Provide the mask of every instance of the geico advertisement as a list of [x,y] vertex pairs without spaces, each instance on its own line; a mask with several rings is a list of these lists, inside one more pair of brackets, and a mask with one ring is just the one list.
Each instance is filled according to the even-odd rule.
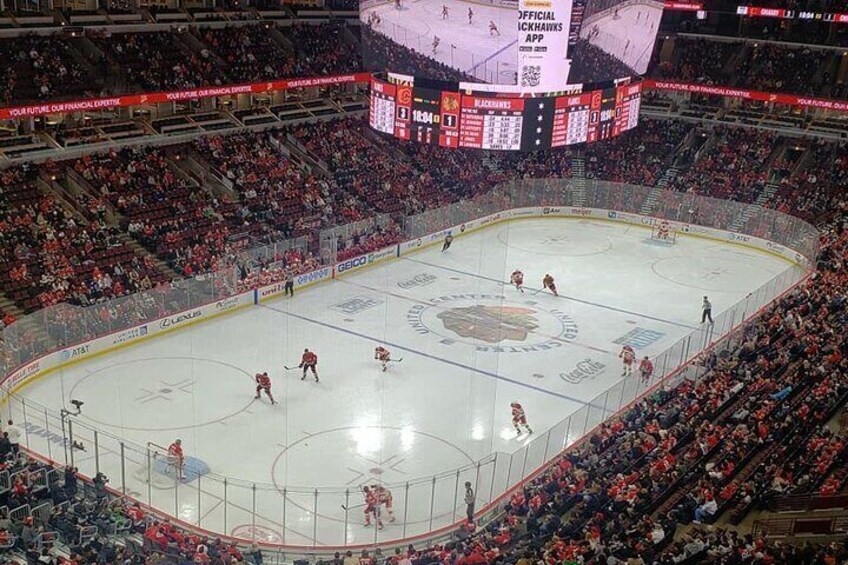
[[372,263],[378,262],[390,257],[397,256],[398,246],[391,246],[375,252],[349,259],[345,261],[336,264],[335,269],[336,274],[343,274]]

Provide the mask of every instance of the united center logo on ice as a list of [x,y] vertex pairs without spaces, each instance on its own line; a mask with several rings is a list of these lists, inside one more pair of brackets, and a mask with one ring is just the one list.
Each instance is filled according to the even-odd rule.
[[440,337],[439,343],[446,345],[463,344],[473,346],[477,351],[486,352],[520,353],[550,350],[560,347],[576,338],[578,331],[577,325],[569,315],[555,309],[543,309],[533,302],[515,303],[507,302],[504,296],[492,294],[459,294],[437,297],[428,301],[430,305],[415,305],[407,313],[407,321],[416,332],[422,335],[431,334]]

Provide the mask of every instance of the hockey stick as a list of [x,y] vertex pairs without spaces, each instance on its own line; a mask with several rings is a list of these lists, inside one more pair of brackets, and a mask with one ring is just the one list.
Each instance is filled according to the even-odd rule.
[[531,296],[535,295],[542,291],[546,289],[544,286],[530,293]]
[[298,366],[290,367],[285,365],[284,364],[284,369],[287,370],[295,370],[301,368]]
[[357,508],[365,507],[367,505],[364,503],[360,503],[362,504],[359,504],[347,506],[345,504],[341,504],[341,508],[344,510],[351,510]]
[[389,359],[388,362],[394,362],[399,363],[403,361],[403,358],[399,358],[397,359]]

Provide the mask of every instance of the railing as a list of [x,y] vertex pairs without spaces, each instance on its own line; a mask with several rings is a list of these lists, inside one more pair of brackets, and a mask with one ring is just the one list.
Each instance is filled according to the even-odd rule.
[[848,509],[848,493],[839,493],[831,495],[811,494],[792,494],[779,497],[775,500],[774,512],[797,512],[840,509]]
[[782,518],[763,520],[756,520],[753,525],[753,536],[776,537],[825,536],[841,536],[848,535],[848,514],[838,516],[831,516],[796,518]]
[[[702,325],[653,358],[656,373],[646,384],[635,378],[619,382],[512,453],[494,452],[467,465],[385,486],[393,491],[396,526],[383,530],[361,528],[361,492],[348,486],[261,484],[209,471],[184,484],[162,467],[148,448],[91,422],[41,404],[12,389],[28,376],[26,368],[52,351],[60,350],[63,363],[85,354],[83,344],[98,336],[109,336],[114,345],[138,339],[141,325],[176,326],[184,322],[185,312],[227,303],[237,293],[243,265],[272,265],[287,249],[307,245],[302,240],[295,245],[272,243],[260,250],[247,250],[232,265],[217,272],[87,308],[59,305],[38,312],[4,330],[8,374],[19,375],[3,382],[8,414],[25,429],[24,445],[54,461],[75,465],[89,478],[104,472],[118,492],[135,498],[186,527],[290,551],[326,553],[338,548],[353,548],[439,538],[453,532],[464,514],[464,482],[471,482],[476,495],[477,518],[485,522],[508,492],[544,471],[551,460],[586,437],[596,426],[656,389],[701,376],[710,364],[697,361],[705,349],[717,354],[736,346],[745,336],[737,330],[788,289],[802,281],[808,271],[790,266],[738,303],[717,314],[713,325]],[[653,188],[587,181],[583,194],[586,207],[572,208],[575,192],[566,180],[530,180],[505,183],[486,195],[401,220],[404,237],[415,245],[421,237],[436,242],[447,229],[460,234],[469,226],[536,214],[581,216],[607,209],[604,219],[629,224],[650,224],[653,220],[637,214]],[[762,237],[767,251],[795,250],[792,259],[807,266],[814,265],[818,250],[818,232],[806,222],[766,209],[733,234],[725,233],[725,240],[747,245]],[[655,217],[669,219],[684,234],[711,236],[707,227],[725,231],[744,205],[690,194],[663,192],[654,200]],[[88,446],[85,454],[70,447],[75,440]],[[39,340],[30,329],[36,325],[46,338]],[[31,375],[42,370],[36,364]]]

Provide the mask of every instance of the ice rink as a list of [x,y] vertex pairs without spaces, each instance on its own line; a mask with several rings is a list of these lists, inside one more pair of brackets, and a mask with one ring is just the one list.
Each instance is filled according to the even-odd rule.
[[[73,398],[84,401],[83,415],[69,419],[87,451],[74,453],[80,471],[93,474],[95,458],[93,428],[98,431],[97,462],[117,489],[125,481],[130,493],[205,529],[289,544],[329,546],[409,536],[452,521],[463,514],[461,483],[469,479],[475,485],[480,506],[499,493],[486,473],[493,453],[512,454],[621,380],[620,344],[634,343],[638,356],[658,354],[699,324],[701,296],[709,295],[717,314],[791,266],[777,257],[735,245],[680,235],[675,245],[653,242],[648,229],[586,219],[537,219],[501,224],[457,238],[448,253],[434,247],[306,289],[291,299],[273,300],[57,371],[27,386],[20,394],[56,413]],[[185,484],[141,480],[149,462],[130,445],[167,444],[180,437],[195,473]],[[377,482],[391,486],[398,520],[380,532],[363,526],[359,485]],[[25,438],[29,447],[63,461],[63,448],[55,419],[30,411]],[[297,364],[305,346],[318,353],[320,383],[282,367]],[[510,401],[521,401],[536,434],[517,437],[510,423]],[[253,374],[268,370],[279,405],[254,399]],[[387,346],[397,360],[383,373],[372,355],[376,344]],[[545,272],[556,276],[560,297],[536,291]],[[526,272],[526,294],[504,283],[516,267]],[[562,446],[541,446],[536,453],[551,456]],[[7,407],[14,419],[24,421],[19,404]],[[121,468],[121,439],[127,466]]]
[[[382,23],[371,26],[373,30],[388,37],[394,41],[444,64],[486,82],[501,84],[516,84],[518,53],[517,27],[518,23],[518,9],[451,0],[402,0],[401,9],[396,9],[394,2],[380,2],[363,4],[360,14],[362,22],[367,23],[372,14],[379,14]],[[490,32],[489,22],[494,22],[500,34]],[[442,17],[442,6],[448,6],[448,17]],[[433,40],[438,35],[440,44],[433,50]],[[469,7],[474,13],[470,24],[468,19]]]

